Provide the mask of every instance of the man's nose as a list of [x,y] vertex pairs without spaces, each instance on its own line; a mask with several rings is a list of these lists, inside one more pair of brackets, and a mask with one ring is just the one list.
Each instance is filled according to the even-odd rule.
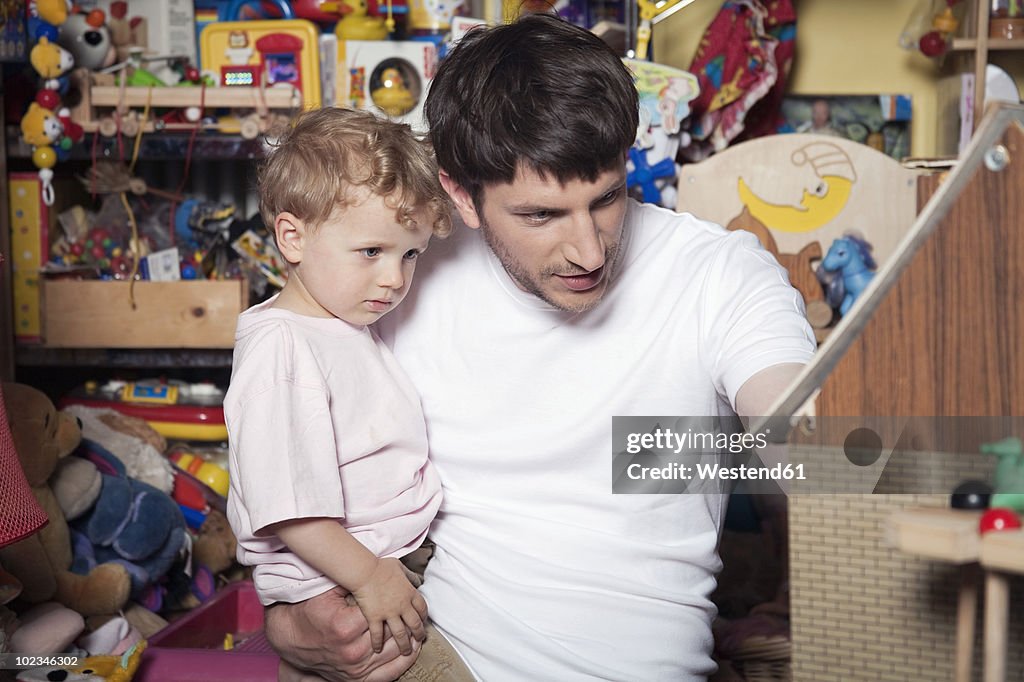
[[575,217],[571,222],[570,231],[566,238],[564,252],[566,258],[574,264],[590,272],[604,265],[605,255],[605,244],[599,229],[590,212]]

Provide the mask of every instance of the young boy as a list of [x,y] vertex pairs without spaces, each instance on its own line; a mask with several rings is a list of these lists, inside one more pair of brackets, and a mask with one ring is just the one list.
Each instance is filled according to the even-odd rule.
[[386,121],[366,112],[327,108],[301,114],[269,155],[259,175],[260,210],[290,268],[287,284],[278,295],[244,312],[238,321],[231,382],[224,403],[229,434],[231,482],[227,513],[238,540],[240,562],[254,566],[253,578],[262,604],[304,601],[339,585],[350,593],[367,618],[373,650],[381,651],[387,625],[403,654],[413,651],[412,639],[425,640],[427,607],[398,560],[421,545],[442,499],[439,477],[427,458],[426,434],[418,396],[391,353],[368,327],[396,307],[408,293],[418,257],[425,251],[432,234],[444,237],[451,229],[450,211],[429,145],[415,137],[407,126]]

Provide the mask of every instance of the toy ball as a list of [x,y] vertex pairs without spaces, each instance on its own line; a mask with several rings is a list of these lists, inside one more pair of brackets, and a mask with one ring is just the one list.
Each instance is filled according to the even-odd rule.
[[60,97],[56,90],[44,89],[37,92],[35,99],[35,102],[39,104],[42,107],[49,110],[56,110],[60,103]]
[[948,48],[946,41],[938,31],[930,31],[922,36],[919,42],[919,48],[922,53],[929,57],[936,57],[942,55]]
[[105,23],[106,19],[105,14],[102,10],[94,9],[86,14],[86,23],[93,28],[101,28]]
[[951,507],[958,509],[968,509],[975,510],[988,508],[993,490],[986,482],[975,480],[968,480],[957,485],[951,496]]
[[1022,527],[1021,520],[1013,510],[1006,508],[993,508],[985,512],[982,516],[979,522],[979,532],[982,534],[992,531],[1001,531],[1019,529]]
[[40,169],[52,169],[56,164],[57,160],[56,153],[52,147],[46,146],[41,146],[34,149],[32,155],[33,164]]

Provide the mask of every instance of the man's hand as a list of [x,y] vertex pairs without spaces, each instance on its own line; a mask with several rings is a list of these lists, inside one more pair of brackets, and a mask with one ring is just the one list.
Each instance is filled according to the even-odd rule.
[[420,642],[413,640],[411,654],[402,656],[394,638],[387,637],[380,653],[373,653],[367,622],[354,600],[340,587],[329,591],[305,601],[293,604],[278,603],[265,610],[265,629],[268,640],[284,661],[297,669],[315,672],[331,682],[386,682],[394,680],[411,667],[419,652]]

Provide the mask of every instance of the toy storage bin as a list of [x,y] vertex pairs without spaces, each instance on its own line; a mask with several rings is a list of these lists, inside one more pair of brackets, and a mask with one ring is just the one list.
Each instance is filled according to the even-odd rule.
[[[42,283],[43,343],[48,347],[93,348],[232,348],[238,314],[247,308],[248,301],[247,283],[242,280],[202,280],[167,282],[136,281],[133,288],[128,281],[103,281],[47,280]],[[132,307],[132,295],[136,305]]]
[[[272,650],[263,633],[263,609],[250,580],[231,584],[212,599],[151,637],[135,679],[139,682],[276,682],[279,658]],[[228,652],[223,649],[225,637],[228,633],[234,637],[235,647]]]

